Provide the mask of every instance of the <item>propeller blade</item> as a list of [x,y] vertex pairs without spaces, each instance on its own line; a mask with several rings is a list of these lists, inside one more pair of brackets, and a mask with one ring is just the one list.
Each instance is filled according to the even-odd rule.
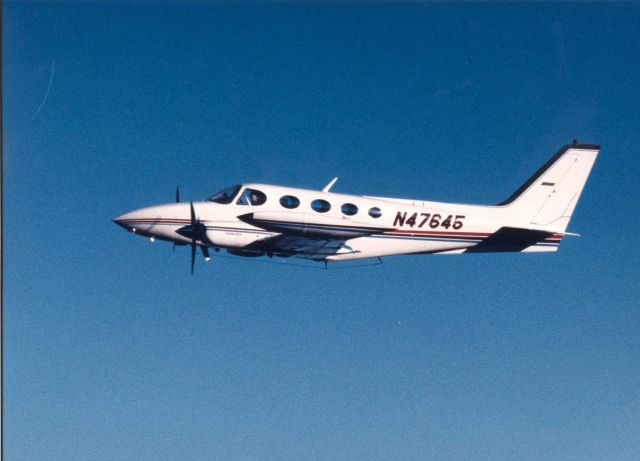
[[195,240],[192,241],[191,250],[191,275],[193,275],[194,271],[195,257],[196,249]]
[[[186,226],[183,228],[176,230],[179,234],[187,236],[191,238],[191,274],[193,274],[194,269],[197,240],[204,242],[206,238],[206,228],[203,224],[202,225],[196,215],[192,200],[190,203],[190,214],[191,222],[190,226]],[[210,258],[207,246],[205,245],[198,245],[201,249],[206,261],[210,261]]]
[[179,203],[180,201],[179,185],[178,187],[177,185],[176,190],[176,203]]
[[207,262],[211,259],[209,253],[207,246],[203,245],[199,247],[201,248],[204,257]]
[[193,206],[193,202],[191,200],[190,204],[191,226],[192,228],[191,237],[191,274],[193,275],[195,261],[196,245],[196,222],[195,211]]

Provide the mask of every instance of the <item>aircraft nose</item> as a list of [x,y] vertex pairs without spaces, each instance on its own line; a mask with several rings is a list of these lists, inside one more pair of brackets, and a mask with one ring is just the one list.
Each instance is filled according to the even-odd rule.
[[112,219],[113,222],[118,225],[130,232],[135,230],[133,225],[132,220],[134,220],[136,215],[135,212],[130,212],[119,216]]
[[112,221],[116,224],[122,227],[126,230],[130,230],[130,229],[129,225],[118,217],[119,218],[114,218]]
[[162,235],[165,230],[169,232],[176,221],[181,222],[186,222],[185,217],[185,212],[188,213],[188,204],[178,203],[180,204],[165,204],[152,206],[135,210],[113,218],[113,222],[128,231],[132,232],[145,236],[157,236]]

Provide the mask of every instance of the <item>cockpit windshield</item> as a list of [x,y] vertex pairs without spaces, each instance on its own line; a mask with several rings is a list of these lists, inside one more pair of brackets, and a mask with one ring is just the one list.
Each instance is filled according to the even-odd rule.
[[240,185],[236,185],[225,189],[215,194],[207,200],[210,201],[221,204],[228,204],[232,202],[235,197],[242,186]]

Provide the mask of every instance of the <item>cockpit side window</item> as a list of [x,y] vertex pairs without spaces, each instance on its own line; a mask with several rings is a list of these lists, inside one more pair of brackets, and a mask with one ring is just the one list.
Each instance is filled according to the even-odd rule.
[[241,187],[240,185],[236,185],[225,189],[215,194],[207,200],[210,201],[221,204],[227,204],[231,203]]
[[246,188],[243,192],[239,197],[236,204],[245,205],[257,206],[261,205],[265,203],[267,199],[266,195],[262,192],[258,190],[254,189]]

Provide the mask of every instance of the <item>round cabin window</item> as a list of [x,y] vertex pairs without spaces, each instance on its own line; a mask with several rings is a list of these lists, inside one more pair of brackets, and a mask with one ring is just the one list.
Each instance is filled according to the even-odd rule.
[[290,195],[286,195],[280,198],[280,204],[284,207],[288,209],[293,209],[298,207],[300,203],[299,199],[296,197]]
[[341,210],[343,214],[350,216],[351,216],[355,215],[358,211],[358,207],[355,205],[350,203],[346,203],[341,206]]
[[324,213],[330,210],[331,206],[329,202],[325,200],[321,199],[317,199],[311,202],[311,208],[315,211],[319,213]]

